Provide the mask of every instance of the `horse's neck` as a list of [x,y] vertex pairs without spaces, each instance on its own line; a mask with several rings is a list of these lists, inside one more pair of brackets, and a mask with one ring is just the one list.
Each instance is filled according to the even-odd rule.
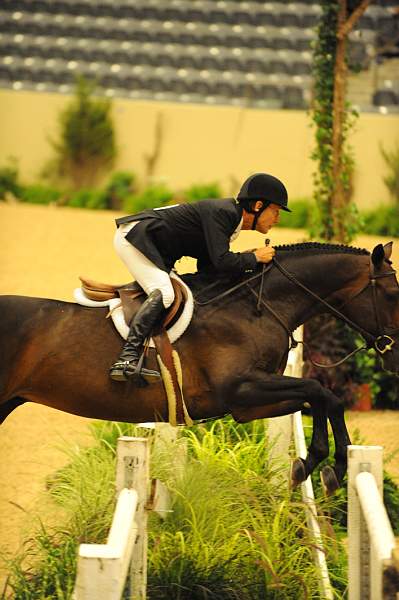
[[[336,307],[347,300],[356,288],[360,273],[365,272],[365,262],[368,258],[360,255],[326,254],[288,257],[282,263],[285,269],[312,292]],[[280,282],[282,299],[287,296],[290,300],[288,306],[289,310],[287,315],[290,326],[294,328],[314,316],[327,312],[328,308],[299,286],[295,287],[294,283],[287,278],[283,276]]]

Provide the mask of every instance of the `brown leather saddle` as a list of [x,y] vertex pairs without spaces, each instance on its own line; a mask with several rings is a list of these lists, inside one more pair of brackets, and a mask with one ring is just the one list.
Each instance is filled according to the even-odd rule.
[[[125,318],[127,325],[131,322],[132,318],[146,298],[146,295],[142,287],[136,282],[120,285],[101,283],[85,277],[80,276],[81,286],[84,295],[91,300],[96,301],[105,301],[117,298],[120,298]],[[187,292],[184,286],[175,278],[171,278],[171,282],[174,290],[175,298],[171,306],[168,310],[161,324],[161,327],[167,328],[177,321],[181,314],[187,299]]]
[[[160,325],[156,327],[152,335],[159,358],[159,362],[162,373],[162,377],[169,408],[169,422],[173,425],[182,424],[191,425],[192,421],[187,411],[183,396],[182,377],[180,360],[177,353],[173,349],[166,331],[167,326],[173,325],[181,314],[188,296],[185,288],[176,278],[171,278],[172,285],[175,293],[175,299]],[[135,282],[124,285],[116,285],[100,283],[84,277],[79,277],[84,295],[91,300],[98,301],[103,301],[120,298],[126,322],[129,325],[140,305],[146,298],[146,294],[139,284]]]

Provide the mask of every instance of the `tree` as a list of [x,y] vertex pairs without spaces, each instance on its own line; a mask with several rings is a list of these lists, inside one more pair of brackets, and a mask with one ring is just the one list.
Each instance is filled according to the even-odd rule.
[[[316,129],[316,146],[312,157],[319,165],[314,177],[314,197],[320,214],[314,232],[326,241],[334,240],[341,243],[349,243],[357,230],[357,215],[356,208],[351,198],[351,181],[354,168],[354,161],[348,140],[356,115],[346,98],[348,72],[347,57],[348,35],[360,17],[365,11],[371,0],[321,0],[322,15],[318,27],[318,35],[314,50],[314,103],[312,109],[312,116]],[[310,339],[320,354],[319,362],[331,363],[345,355],[354,339],[353,334],[344,328],[341,332],[334,316],[324,315],[311,321],[305,325],[305,338]],[[332,389],[346,388],[348,384],[347,364],[334,369],[334,375],[327,383],[324,369],[314,368],[307,360],[306,365],[308,372]]]
[[327,240],[336,240],[343,243],[350,241],[356,229],[356,210],[351,200],[351,178],[354,166],[351,150],[348,145],[348,135],[352,127],[356,113],[351,109],[346,97],[348,71],[347,60],[348,35],[360,17],[366,10],[371,0],[354,0],[348,4],[347,0],[321,0],[322,14],[319,24],[317,39],[314,50],[314,103],[312,109],[312,116],[316,129],[316,146],[312,158],[318,162],[318,169],[314,176],[314,194],[319,211],[318,235]]
[[52,142],[56,155],[54,165],[57,175],[71,180],[75,189],[93,186],[100,174],[113,166],[116,154],[116,150],[114,130],[111,118],[111,104],[109,100],[92,97],[95,88],[95,84],[79,77],[76,86],[76,96],[69,106],[61,113],[59,121],[60,127],[59,141]]

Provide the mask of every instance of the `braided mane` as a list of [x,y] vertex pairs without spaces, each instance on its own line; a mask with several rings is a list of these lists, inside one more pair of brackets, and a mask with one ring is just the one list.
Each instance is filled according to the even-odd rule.
[[365,249],[352,247],[342,244],[333,244],[314,242],[304,242],[300,243],[275,246],[276,252],[304,252],[314,254],[319,254],[342,253],[362,255],[369,255],[369,251]]
[[[231,287],[240,280],[237,276],[233,277],[228,275],[223,275],[211,269],[201,273],[188,274],[180,275],[185,282],[191,287],[195,294],[202,295],[201,300],[207,299],[208,293],[207,286],[212,285],[212,289],[209,293],[209,297],[213,297]],[[282,253],[285,253],[315,255],[326,254],[336,254],[369,255],[369,250],[347,246],[343,244],[333,244],[314,242],[303,242],[294,244],[274,246],[276,253],[276,257],[283,258]],[[263,266],[260,262],[257,267],[257,271],[260,273]],[[244,279],[248,278],[248,273],[240,277]],[[285,254],[284,258],[288,256]]]

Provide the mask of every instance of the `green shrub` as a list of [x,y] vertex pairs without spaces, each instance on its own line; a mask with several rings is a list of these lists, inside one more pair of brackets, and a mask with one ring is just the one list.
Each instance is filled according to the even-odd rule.
[[59,190],[40,184],[25,186],[21,191],[20,195],[20,199],[24,202],[35,204],[47,204],[56,203],[61,196],[61,192]]
[[399,207],[399,144],[397,141],[394,147],[391,152],[387,150],[380,144],[380,150],[385,162],[388,169],[388,174],[383,177],[383,181],[388,189],[391,196],[395,203],[397,208]]
[[80,543],[106,543],[115,503],[114,479],[115,475],[115,453],[110,453],[108,448],[99,445],[86,449],[75,447],[67,450],[70,462],[47,480],[47,494],[41,500],[42,512],[46,518],[46,522],[42,522],[41,517],[33,518],[33,529],[30,537],[26,540],[20,553],[13,559],[8,561],[7,569],[9,576],[3,597],[11,597],[17,600],[71,600],[75,581],[77,552]]
[[[373,406],[377,408],[392,409],[399,409],[399,381],[396,376],[385,371],[381,367],[381,360],[374,349],[372,348],[368,350],[359,352],[351,359],[353,372],[352,379],[356,384],[369,383],[373,398]],[[357,334],[353,334],[354,339],[357,347],[361,347],[364,343],[363,339]]]
[[115,210],[119,210],[121,209],[126,198],[133,194],[135,187],[135,175],[131,172],[121,171],[113,174],[105,188],[107,209],[108,208]]
[[141,194],[137,195],[127,196],[123,202],[123,210],[126,212],[134,213],[167,205],[173,198],[174,194],[168,187],[162,184],[155,185],[155,184],[146,188]]
[[72,207],[94,209],[107,209],[107,197],[106,192],[102,190],[86,189],[81,189],[72,195],[69,199],[67,204]]
[[[302,598],[319,598],[317,569],[313,559],[314,542],[304,522],[304,507],[297,491],[292,498],[284,485],[272,477],[279,469],[268,461],[268,448],[264,438],[264,424],[261,420],[240,426],[229,418],[184,430],[184,437],[153,453],[151,464],[152,476],[159,477],[164,473],[163,479],[173,493],[172,511],[162,520],[152,512],[149,521],[148,584],[148,598],[155,600],[286,600]],[[29,542],[25,543],[21,556],[10,565],[7,592],[13,591],[15,600],[70,599],[75,576],[77,543],[104,543],[111,520],[114,503],[115,443],[120,435],[142,435],[143,430],[128,424],[100,422],[91,426],[97,442],[88,449],[75,448],[69,451],[70,462],[47,481],[47,496],[60,510],[57,518],[51,517],[52,527],[41,525]],[[327,555],[331,569],[330,573],[338,594],[345,589],[344,555],[337,540],[328,540]],[[188,459],[183,475],[175,466],[176,449],[178,444],[187,445]],[[329,500],[325,506],[327,511],[331,505]]]
[[306,229],[310,223],[313,207],[313,203],[307,199],[297,199],[289,202],[289,207],[292,211],[291,213],[284,211],[280,211],[280,219],[277,227],[294,228],[302,228]]
[[183,197],[186,202],[191,202],[200,200],[205,199],[211,199],[220,198],[222,194],[218,183],[214,182],[213,183],[201,184],[195,184],[183,191]]
[[[316,379],[343,400],[345,407],[352,407],[354,400],[354,392],[357,386],[364,383],[369,384],[373,398],[373,406],[377,408],[399,409],[399,378],[383,370],[381,366],[381,361],[374,348],[358,352],[333,369],[319,368],[312,364],[308,353],[305,353],[304,376]],[[305,339],[311,346],[310,355],[318,362],[323,364],[332,363],[340,360],[357,348],[364,346],[364,341],[362,337],[343,322],[328,314],[324,314],[312,318],[306,323],[304,331]]]
[[58,177],[69,179],[77,190],[83,187],[89,187],[95,184],[97,178],[113,165],[117,153],[114,130],[111,114],[111,103],[108,99],[100,98],[94,98],[95,83],[81,76],[77,80],[74,98],[62,112],[59,117],[59,129],[58,140],[51,142],[56,156],[51,162],[51,170],[56,172]]
[[362,231],[367,234],[399,237],[399,213],[398,206],[386,205],[382,205],[375,209],[361,213],[363,221],[363,226]]
[[[303,505],[297,492],[292,498],[280,478],[272,479],[279,469],[268,461],[268,447],[265,442],[263,421],[255,421],[246,425],[237,425],[230,417],[204,425],[198,425],[184,432],[187,438],[189,459],[182,478],[176,480],[173,486],[175,497],[172,512],[163,523],[152,522],[150,538],[149,567],[149,597],[159,600],[198,600],[204,598],[223,600],[283,600],[319,597],[312,554],[312,540],[304,524]],[[338,543],[329,539],[328,558],[334,566],[331,574],[337,589],[343,590],[345,586],[342,553],[332,551]]]
[[19,183],[19,175],[16,160],[12,159],[9,159],[8,164],[0,168],[0,200],[4,200],[7,193],[12,193],[15,197],[19,197],[21,192],[21,186]]

